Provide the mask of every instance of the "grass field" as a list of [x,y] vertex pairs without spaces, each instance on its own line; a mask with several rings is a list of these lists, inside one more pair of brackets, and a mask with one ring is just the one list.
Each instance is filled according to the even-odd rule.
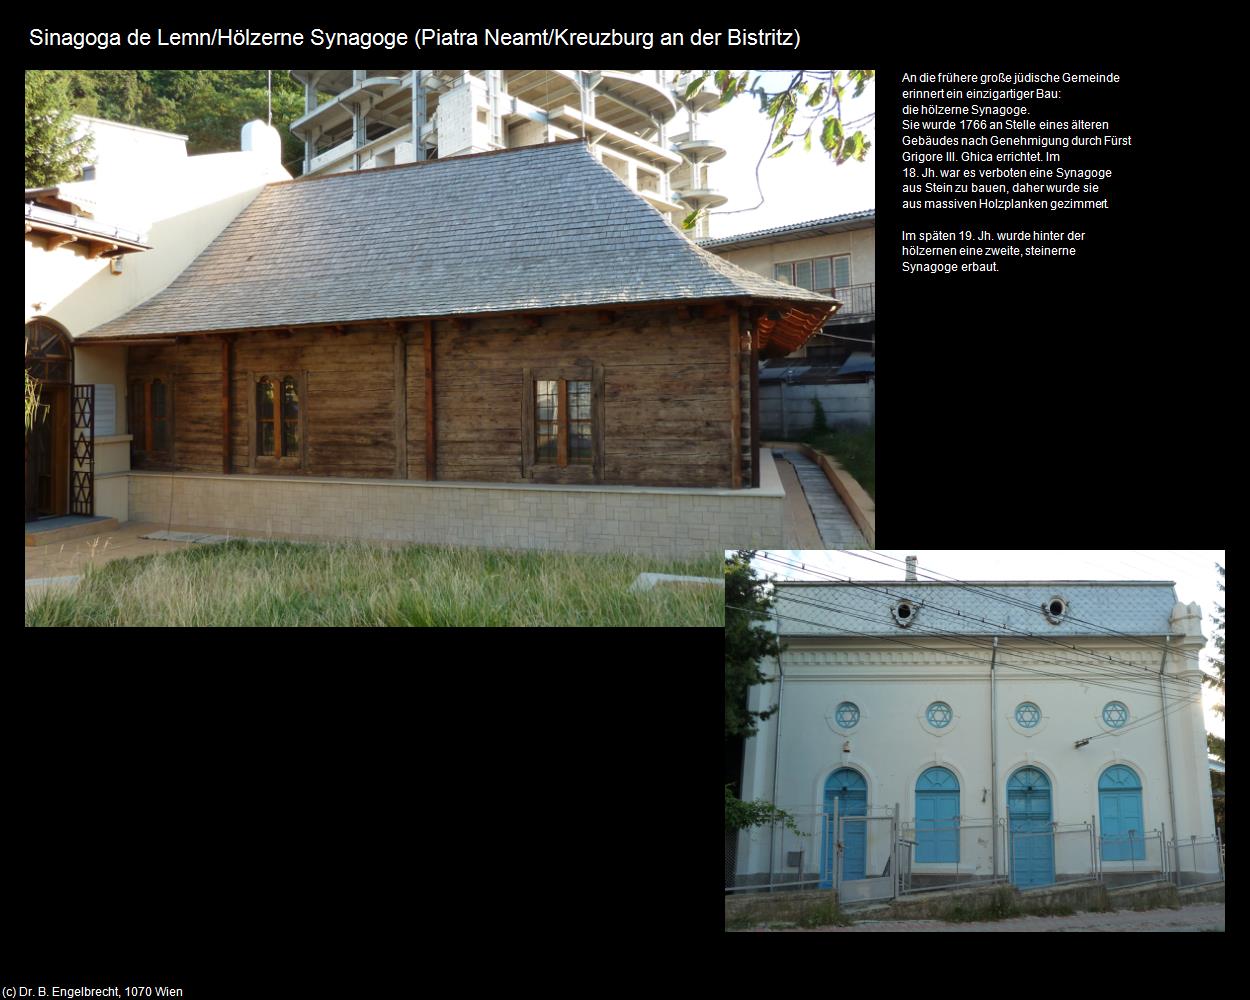
[[650,591],[630,591],[630,585],[641,571],[721,578],[723,562],[716,554],[695,562],[667,563],[636,556],[505,552],[420,546],[393,548],[352,544],[322,545],[236,541],[193,547],[173,553],[118,560],[89,569],[75,588],[51,590],[27,601],[26,625],[225,626],[645,626],[724,627],[723,588],[711,586],[660,587]]
[[875,428],[859,429],[847,429],[835,428],[819,433],[807,434],[802,440],[814,448],[834,457],[860,484],[875,501]]

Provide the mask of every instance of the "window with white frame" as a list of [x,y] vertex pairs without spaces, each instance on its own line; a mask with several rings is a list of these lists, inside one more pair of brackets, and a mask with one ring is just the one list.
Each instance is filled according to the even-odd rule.
[[851,284],[851,260],[849,255],[834,255],[774,264],[774,280],[822,293],[829,293]]

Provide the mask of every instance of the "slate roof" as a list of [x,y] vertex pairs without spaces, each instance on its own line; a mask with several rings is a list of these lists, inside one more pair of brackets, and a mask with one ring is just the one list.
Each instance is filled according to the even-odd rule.
[[[1177,599],[1171,582],[1106,581],[994,582],[954,584],[894,580],[885,582],[825,583],[814,584],[777,581],[777,608],[782,635],[848,636],[852,633],[893,636],[921,643],[908,634],[994,635],[1019,637],[1020,632],[1046,636],[1108,636],[1107,630],[1133,635],[1162,635],[1171,633],[1170,618]],[[919,604],[914,627],[901,628],[892,619],[891,608],[902,597]],[[1067,602],[1068,612],[1058,624],[1051,624],[1042,613],[1042,603],[1057,595]],[[990,593],[1021,602],[1026,608],[1002,600]]]
[[450,316],[663,301],[752,297],[772,304],[774,315],[759,322],[761,338],[774,351],[804,342],[837,305],[834,299],[758,276],[695,246],[591,155],[582,142],[574,141],[368,171],[352,172],[271,184],[165,289],[132,310],[79,336],[78,340],[199,333],[387,319]]
[[719,249],[759,243],[774,242],[805,237],[809,235],[855,228],[868,228],[856,224],[863,222],[875,222],[875,209],[869,209],[813,220],[722,237],[703,238],[698,241],[701,247]]

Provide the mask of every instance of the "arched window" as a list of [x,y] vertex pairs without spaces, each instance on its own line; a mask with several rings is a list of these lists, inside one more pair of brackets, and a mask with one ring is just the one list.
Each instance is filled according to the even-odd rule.
[[248,402],[251,409],[249,437],[251,467],[259,470],[294,471],[303,467],[305,433],[302,402],[306,397],[306,375],[295,373],[251,373],[254,389]]
[[1123,765],[1114,765],[1104,771],[1099,780],[1099,796],[1102,854],[1103,861],[1145,860],[1144,828],[1140,779],[1133,770]]
[[38,318],[25,325],[25,339],[26,367],[30,370],[32,377],[44,383],[70,384],[72,380],[72,353],[69,337],[59,325],[44,318]]
[[916,784],[916,862],[959,862],[959,787],[957,779],[947,768],[932,767],[923,772]]

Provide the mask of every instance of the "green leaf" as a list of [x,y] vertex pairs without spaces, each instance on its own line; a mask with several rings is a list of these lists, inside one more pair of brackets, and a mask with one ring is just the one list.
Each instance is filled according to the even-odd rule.
[[[769,159],[779,157],[787,152],[793,145],[793,140],[770,155]],[[784,137],[783,133],[782,137]]]
[[697,77],[687,86],[684,96],[687,100],[691,98],[700,91],[708,77],[709,73],[704,73]]
[[687,215],[682,221],[682,230],[689,230],[694,228],[700,216],[700,211],[697,210]]
[[833,152],[840,144],[843,132],[840,120],[833,115],[824,120],[821,136],[821,144],[826,151]]
[[810,126],[804,135],[804,148],[806,152],[810,152],[811,148],[811,129]]
[[826,90],[826,85],[822,80],[806,103],[808,107],[814,107],[819,105],[823,102]]

